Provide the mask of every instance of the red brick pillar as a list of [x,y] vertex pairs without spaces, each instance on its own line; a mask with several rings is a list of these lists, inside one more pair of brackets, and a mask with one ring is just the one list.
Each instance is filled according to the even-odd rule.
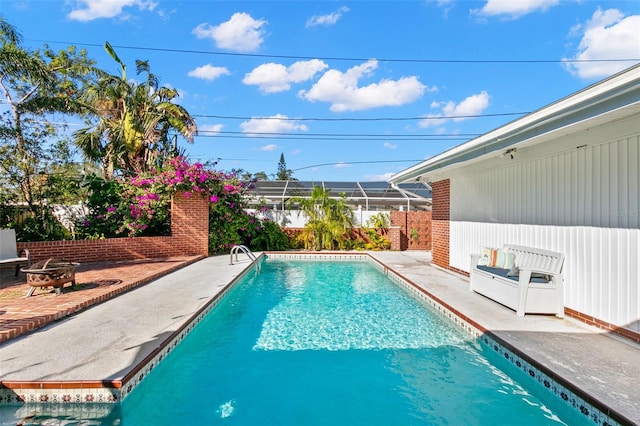
[[450,268],[449,262],[450,238],[449,230],[450,222],[450,182],[448,179],[432,183],[432,258],[433,263],[441,267],[448,269]]
[[390,242],[390,249],[394,251],[398,251],[402,250],[401,238],[402,232],[400,226],[396,226],[392,225],[389,229],[388,237]]
[[192,194],[188,196],[184,193],[176,193],[173,197],[171,209],[171,229],[172,243],[176,245],[181,253],[185,255],[201,255],[208,256],[209,213],[209,200],[199,194]]
[[[391,211],[390,217],[392,226],[399,227],[398,244],[397,250],[406,250],[408,246],[408,239],[407,234],[408,230],[407,225],[407,212],[401,211]],[[393,243],[392,248],[393,250]]]

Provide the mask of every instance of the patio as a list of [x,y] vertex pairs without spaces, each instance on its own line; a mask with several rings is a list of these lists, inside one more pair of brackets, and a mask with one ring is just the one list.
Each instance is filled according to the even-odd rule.
[[29,298],[25,297],[32,287],[27,283],[25,273],[20,273],[16,278],[13,268],[0,269],[0,343],[4,342],[105,301],[199,260],[202,256],[183,256],[166,258],[86,263],[79,265],[76,270],[76,286],[65,285],[61,295],[57,295],[53,287],[37,288]]

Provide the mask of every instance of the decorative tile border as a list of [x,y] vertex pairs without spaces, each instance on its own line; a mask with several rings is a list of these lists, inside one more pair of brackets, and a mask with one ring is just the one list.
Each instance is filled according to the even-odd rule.
[[0,388],[0,405],[22,404],[53,405],[72,403],[81,404],[88,404],[99,403],[112,404],[118,402],[119,393],[118,389],[101,387],[97,384],[88,388],[56,386],[54,389],[49,387],[37,388],[32,386],[16,387],[9,388],[5,387]]
[[[75,410],[85,418],[87,412],[93,412],[91,407],[96,406],[96,417],[106,410],[99,405],[105,404],[110,407],[126,398],[159,363],[214,309],[233,287],[249,273],[260,271],[262,263],[268,258],[276,260],[351,261],[364,261],[369,263],[425,305],[433,309],[488,348],[494,351],[573,408],[585,416],[585,420],[600,426],[615,426],[621,424],[534,366],[529,362],[504,346],[488,332],[476,327],[473,322],[397,272],[364,253],[299,252],[301,253],[270,253],[264,254],[230,283],[206,305],[184,326],[175,332],[173,336],[160,348],[149,356],[120,382],[113,388],[104,387],[99,383],[83,383],[81,387],[49,386],[32,387],[27,384],[23,387],[15,385],[10,388],[0,387],[0,405],[25,403],[24,409],[37,406],[36,412],[65,414],[65,408],[71,416]],[[79,407],[72,406],[80,403]]]
[[340,261],[365,261],[371,258],[368,254],[360,252],[349,253],[345,254],[344,252],[289,252],[283,253],[267,252],[268,259],[279,260],[303,260],[339,262]]

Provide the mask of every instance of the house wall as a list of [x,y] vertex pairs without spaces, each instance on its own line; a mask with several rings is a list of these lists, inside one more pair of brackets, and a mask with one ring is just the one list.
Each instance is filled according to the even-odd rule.
[[[482,245],[498,247],[506,243],[528,245],[561,252],[565,254],[565,305],[569,314],[599,326],[640,335],[640,126],[640,117],[636,116],[539,145],[517,149],[514,159],[497,155],[491,159],[449,172],[443,171],[433,184],[434,260],[468,273],[470,266],[470,253],[478,253]],[[447,191],[440,190],[446,183],[450,186],[450,217],[448,240],[436,236],[446,231],[446,205],[438,198]],[[448,242],[449,262],[442,252]]]
[[154,237],[110,238],[95,240],[79,240],[49,241],[18,243],[18,250],[28,249],[33,263],[53,257],[78,262],[89,262],[131,260],[146,258],[156,258],[191,255],[208,256],[208,239],[209,209],[207,200],[197,196],[186,197],[181,193],[175,195],[172,201],[171,214],[172,219],[171,228],[171,236]]

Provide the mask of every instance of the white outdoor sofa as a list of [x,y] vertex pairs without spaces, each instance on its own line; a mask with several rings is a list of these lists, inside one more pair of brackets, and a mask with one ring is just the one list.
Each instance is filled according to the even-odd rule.
[[15,266],[15,275],[18,276],[20,266],[29,266],[30,264],[29,250],[24,250],[19,254],[17,250],[16,234],[14,229],[0,229],[0,267],[9,266]]
[[479,264],[482,254],[471,254],[470,285],[470,290],[483,295],[515,311],[518,316],[523,316],[527,313],[548,314],[554,314],[560,318],[564,318],[564,302],[563,275],[564,255],[556,252],[529,247],[514,245],[505,245],[500,249],[503,253],[510,253],[514,255],[515,268],[508,269]]

